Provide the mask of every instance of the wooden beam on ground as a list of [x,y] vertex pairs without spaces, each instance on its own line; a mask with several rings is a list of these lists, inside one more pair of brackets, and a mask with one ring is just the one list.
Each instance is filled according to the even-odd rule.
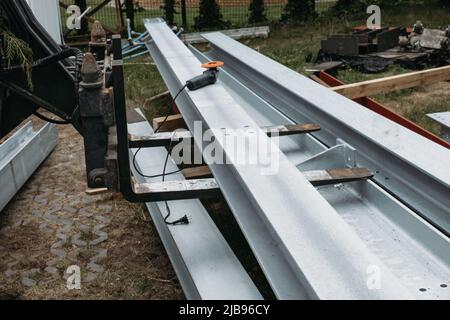
[[377,94],[390,92],[408,88],[426,85],[449,80],[450,78],[450,66],[443,67],[426,70],[404,74],[356,83],[352,84],[342,85],[330,89],[350,99],[354,99],[376,95]]
[[155,130],[161,126],[159,132],[170,132],[174,131],[178,129],[187,129],[187,126],[181,114],[177,114],[179,115],[172,115],[168,117],[166,121],[165,122],[166,117],[157,118],[153,119],[153,129]]
[[89,188],[85,191],[87,195],[92,196],[100,195],[105,194],[110,192],[111,191],[107,188],[99,188],[95,189]]
[[[170,92],[168,91],[162,93],[157,95],[150,98],[145,101],[147,103],[153,102],[153,101],[161,99],[166,97],[170,95]],[[141,62],[140,64],[142,64]],[[131,63],[130,64],[131,66]]]
[[317,75],[313,74],[312,74],[308,76],[310,77],[309,78],[322,85],[325,87],[329,88],[331,86],[329,85],[319,77]]

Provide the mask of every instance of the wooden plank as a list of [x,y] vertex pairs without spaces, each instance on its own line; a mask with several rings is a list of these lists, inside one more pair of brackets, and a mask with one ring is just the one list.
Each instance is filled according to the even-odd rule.
[[[178,129],[187,129],[187,126],[181,114],[177,114],[179,115],[172,115],[167,118],[167,120],[162,126],[159,131],[160,132],[170,132],[174,131]],[[153,129],[156,130],[163,123],[166,118],[167,117],[160,117],[162,118],[157,118],[153,119]]]
[[283,136],[287,136],[299,134],[304,134],[313,132],[320,131],[320,126],[313,124],[295,124],[297,125],[292,125],[267,127],[263,127],[262,130],[270,137],[275,136],[273,135]]
[[186,179],[199,179],[210,178],[213,176],[208,166],[198,166],[200,167],[189,168],[182,170],[182,173]]
[[330,89],[350,99],[355,99],[375,95],[381,93],[385,93],[413,87],[421,86],[439,82],[450,80],[450,66],[443,67],[394,76],[351,84],[338,86]]
[[85,193],[90,196],[93,196],[105,194],[110,192],[111,191],[107,188],[99,188],[95,189],[89,188],[87,189],[86,189]]
[[369,179],[373,177],[372,171],[364,168],[343,168],[341,169],[331,169],[325,170],[307,171],[302,173],[307,179],[311,183],[315,186],[334,185],[334,184],[345,183]]
[[[441,138],[434,134],[426,130],[415,123],[407,119],[396,113],[372,99],[367,97],[366,97],[355,100],[360,104],[365,107],[395,122],[430,140],[435,142],[443,146],[448,149],[450,149],[450,143]],[[325,72],[320,72],[318,75],[322,81],[326,82],[328,86],[335,87],[340,86],[345,84],[336,78]]]
[[328,88],[331,86],[328,84],[319,77],[317,75],[313,74],[312,74],[308,76],[310,77],[309,78],[322,85]]
[[[140,148],[155,147],[168,146],[174,142],[186,139],[192,139],[192,134],[188,131],[165,132],[167,127],[165,123],[159,133],[146,136],[129,135],[129,146],[132,148]],[[312,124],[299,124],[297,125],[285,125],[270,127],[265,127],[261,128],[269,137],[278,136],[284,136],[309,133],[321,130],[320,126]],[[163,122],[165,118],[159,118],[158,123],[154,123],[154,127],[157,128]],[[180,124],[174,124],[174,126],[178,126]],[[175,118],[179,120],[179,117]]]
[[[333,185],[334,184],[345,183],[369,179],[373,177],[373,173],[369,170],[364,168],[341,168],[339,169],[317,170],[312,171],[308,171],[302,172],[306,179],[315,186]],[[212,177],[212,174],[208,166],[202,166],[198,167],[185,169],[182,172],[186,179],[204,179]]]

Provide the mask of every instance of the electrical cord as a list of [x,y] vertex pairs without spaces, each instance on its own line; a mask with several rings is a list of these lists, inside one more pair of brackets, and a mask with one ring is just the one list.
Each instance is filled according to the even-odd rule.
[[[137,156],[143,148],[139,148],[136,152],[133,157],[133,165],[136,172],[142,177],[151,179],[166,176],[172,175],[178,173],[182,171],[181,169],[173,172],[163,174],[153,175],[146,175],[139,170],[137,166]],[[170,112],[165,118],[159,125],[154,132],[155,134],[158,133],[167,121],[170,116]],[[175,102],[176,100],[182,92],[186,89],[187,85],[186,83],[179,91],[175,96],[173,100]],[[166,164],[167,164],[168,159],[167,157]],[[170,152],[169,150],[169,154],[170,156]]]
[[[183,171],[181,169],[170,173],[166,173],[167,167],[171,153],[173,149],[173,141],[172,138],[166,157],[162,174],[154,175],[151,176],[143,174],[137,167],[136,159],[138,154],[143,148],[139,148],[136,152],[133,157],[133,165],[136,172],[143,177],[152,179],[162,177],[162,182],[165,182],[166,177]],[[190,223],[189,217],[186,215],[179,219],[175,221],[168,221],[171,215],[171,210],[168,201],[165,201],[165,205],[166,207],[167,213],[164,219],[165,224],[173,226],[180,225],[186,225]],[[155,134],[158,133],[167,121],[170,116],[170,112],[156,129],[154,132]],[[188,84],[185,84],[174,97],[173,99],[174,103],[180,95],[186,88]]]
[[[176,226],[177,225],[186,225],[190,223],[189,217],[185,214],[182,218],[175,221],[169,222],[168,219],[170,218],[171,214],[171,210],[168,201],[165,201],[166,211],[167,209],[167,214],[164,219],[164,222],[168,225]],[[162,182],[165,182],[166,176],[166,171],[170,155],[173,148],[173,141],[171,141],[171,143],[169,147],[165,162],[162,177]]]
[[37,111],[35,111],[34,114],[35,116],[44,121],[55,124],[60,125],[67,125],[71,123],[66,121],[60,120],[52,119],[45,116],[41,114]]

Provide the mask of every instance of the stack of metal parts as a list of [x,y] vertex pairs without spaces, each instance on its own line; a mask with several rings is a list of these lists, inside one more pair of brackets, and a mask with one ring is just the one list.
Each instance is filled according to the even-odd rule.
[[378,29],[372,29],[366,28],[354,31],[352,34],[346,35],[343,34],[339,35],[333,35],[322,41],[321,47],[324,52],[328,54],[332,54],[344,56],[350,56],[375,52],[382,52],[398,46],[399,38],[405,32],[401,27],[393,28],[385,27]]
[[0,144],[0,183],[1,187],[0,198],[0,212],[4,208],[30,177],[39,166],[47,157],[57,144],[57,130],[55,124],[48,124],[38,130],[34,130],[31,121],[21,128],[8,139],[4,143]]
[[[262,141],[268,138],[260,127],[305,123],[320,124],[321,131],[302,135],[282,137],[275,151],[279,160],[279,171],[271,175],[261,175],[261,166],[240,164],[210,165],[211,170],[238,224],[277,298],[284,299],[443,299],[450,297],[450,166],[450,151],[324,87],[220,33],[203,35],[213,48],[206,54],[182,43],[161,19],[146,20],[145,25],[152,39],[147,46],[171,94],[175,96],[188,80],[202,73],[201,63],[217,60],[226,62],[217,84],[193,92],[186,90],[179,95],[177,104],[190,130],[194,129],[194,121],[203,121],[203,130],[248,129]],[[205,232],[205,240],[218,230],[210,225],[211,230],[198,230],[196,216],[191,213],[193,221],[189,226],[173,227],[157,223],[157,227],[165,244],[188,298],[258,298],[253,284],[236,264],[236,258],[227,248],[219,258],[233,262],[233,275],[219,272],[217,246],[229,247],[222,242],[198,241],[198,232]],[[373,179],[316,187],[308,182],[302,171],[330,169],[334,168],[369,168],[374,174]],[[137,163],[151,174],[159,174],[162,166],[151,162],[150,158],[140,155]],[[197,148],[203,149],[204,141],[194,137]],[[225,155],[231,154],[226,145],[220,145]],[[168,240],[167,231],[178,234]],[[170,202],[177,208],[181,210],[180,202]],[[195,255],[195,249],[202,251],[201,258]],[[249,145],[249,152],[256,152],[255,146]],[[166,212],[157,210],[162,217]]]

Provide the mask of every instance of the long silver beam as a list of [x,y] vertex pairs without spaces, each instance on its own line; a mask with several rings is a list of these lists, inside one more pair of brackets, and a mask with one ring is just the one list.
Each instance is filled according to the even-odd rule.
[[[450,239],[435,228],[373,181],[365,182],[318,188],[319,191],[367,245],[369,249],[389,267],[399,280],[421,299],[449,299],[447,280],[450,276]],[[300,170],[315,170],[333,167],[355,166],[355,150],[341,140],[337,146],[328,147],[310,134],[296,137],[285,137],[280,140],[280,147],[293,164],[299,164]],[[226,89],[243,107],[260,126],[276,126],[281,124],[296,123],[302,119],[288,118],[252,91],[231,74],[227,66],[221,71],[219,81]],[[188,47],[202,63],[217,59],[213,51],[203,53],[193,47]]]
[[1,188],[0,195],[0,212],[4,208],[30,177],[43,161],[47,158],[50,153],[56,146],[58,137],[56,126],[52,124],[48,124],[36,131],[34,130],[31,121],[18,130],[18,131],[2,144],[0,144],[0,184]]
[[373,180],[448,235],[450,230],[450,151],[379,115],[332,91],[240,43],[220,33],[208,33],[203,36],[211,43],[213,50],[209,55],[212,59],[223,60],[226,64],[226,69],[243,84],[287,116],[296,120],[316,123],[323,127],[321,131],[312,135],[328,147],[336,146],[338,138],[351,146],[355,149],[355,165],[366,167],[377,173]]
[[[267,229],[267,233],[258,236],[273,241],[272,246],[279,247],[280,257],[297,277],[290,290],[287,282],[285,291],[271,283],[277,295],[282,298],[341,299],[393,299],[412,298],[413,296],[396,278],[380,259],[373,255],[357,235],[330,205],[276,146],[272,145],[272,150],[279,158],[279,171],[272,175],[264,175],[262,166],[245,164],[211,165],[211,169],[238,222],[242,212],[250,212],[254,220],[259,220]],[[267,137],[253,120],[219,83],[195,92],[185,91],[176,100],[191,132],[195,121],[201,121],[204,129],[221,130],[225,128],[231,129],[250,128],[260,141],[270,143]],[[148,48],[158,68],[172,95],[176,95],[187,81],[203,72],[199,62],[160,18],[145,21],[146,27],[154,41],[148,42]],[[368,270],[374,266],[383,274],[380,285],[375,291],[368,284]],[[219,139],[218,144],[227,157],[234,153]],[[196,146],[203,150],[205,144],[201,137],[195,136]],[[255,145],[250,145],[247,151],[252,154],[259,154]],[[240,225],[251,246],[255,239],[249,239],[249,233]],[[212,162],[205,153],[206,162]]]
[[[169,226],[164,222],[164,218],[167,214],[165,203],[146,203],[147,207],[168,254],[187,299],[194,300],[202,299],[207,300],[260,300],[262,296],[229,246],[199,200],[170,201],[171,215],[169,222],[178,219],[185,215],[191,215],[192,223],[186,226]],[[167,152],[166,148],[150,148],[141,150],[136,158],[137,168],[149,175],[156,175],[161,173],[163,169]],[[129,131],[133,134],[148,135],[153,132],[151,127],[147,121],[129,124]],[[145,178],[134,172],[136,178],[140,183],[149,182],[156,182],[162,180]],[[171,172],[177,170],[177,166],[171,158],[166,169]],[[180,173],[175,175],[168,176],[167,179],[182,180],[184,176]]]

